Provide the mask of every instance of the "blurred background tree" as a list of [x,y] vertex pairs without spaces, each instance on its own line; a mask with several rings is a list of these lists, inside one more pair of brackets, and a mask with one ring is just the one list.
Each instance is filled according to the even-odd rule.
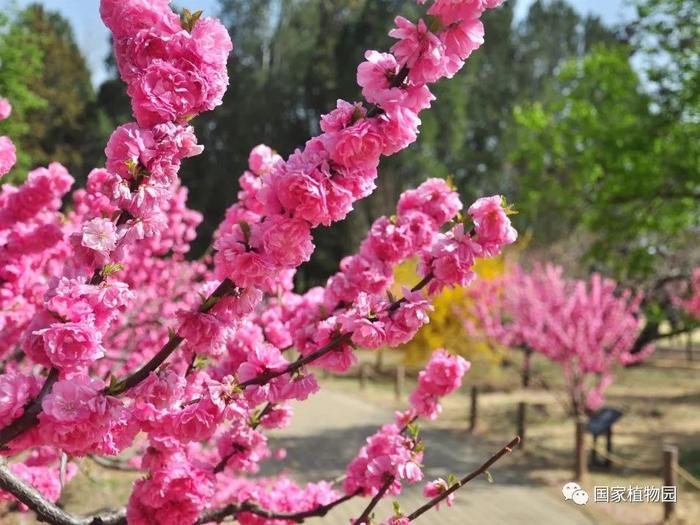
[[103,121],[100,133],[100,114],[90,76],[90,71],[74,37],[69,21],[56,12],[48,11],[37,2],[10,16],[1,15],[0,26],[4,28],[0,35],[0,63],[2,67],[0,78],[0,93],[11,100],[13,107],[13,117],[0,124],[0,132],[10,135],[16,143],[20,161],[13,172],[15,179],[24,178],[28,169],[47,164],[53,160],[61,162],[80,180],[84,180],[87,173],[100,160],[109,122]]
[[31,135],[30,128],[26,120],[28,112],[38,109],[48,109],[47,101],[38,94],[36,87],[40,79],[43,56],[39,41],[39,35],[34,34],[6,13],[0,13],[0,95],[10,99],[13,107],[12,118],[0,122],[0,135],[10,136],[18,147],[18,163],[7,177],[7,181],[17,181],[29,166],[30,158],[21,146]]

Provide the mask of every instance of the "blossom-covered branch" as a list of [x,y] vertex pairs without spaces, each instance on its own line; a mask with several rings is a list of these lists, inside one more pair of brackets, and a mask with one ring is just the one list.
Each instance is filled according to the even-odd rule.
[[[431,179],[400,197],[395,216],[378,218],[357,253],[346,258],[324,287],[293,294],[293,272],[313,254],[312,229],[345,219],[356,202],[374,191],[380,158],[403,150],[418,138],[420,115],[434,99],[429,86],[441,78],[453,76],[484,39],[479,16],[499,1],[437,0],[427,6],[428,21],[397,18],[390,53],[368,51],[356,74],[366,103],[342,101],[320,121],[320,132],[285,160],[265,145],[254,148],[240,183],[239,201],[229,208],[215,235],[212,255],[193,262],[185,257],[202,216],[186,207],[187,193],[176,176],[182,160],[202,152],[189,121],[220,104],[228,81],[226,63],[232,44],[222,24],[197,12],[174,13],[167,0],[101,0],[100,12],[113,37],[118,69],[127,86],[135,121],[116,128],[107,145],[105,168],[91,171],[85,189],[74,190],[67,214],[59,212],[73,180],[58,163],[33,171],[21,187],[3,186],[0,199],[0,356],[7,356],[0,380],[0,441],[3,455],[22,457],[8,468],[16,477],[41,487],[47,502],[55,502],[77,467],[64,457],[114,456],[129,448],[136,452],[128,463],[146,474],[134,484],[127,508],[129,524],[192,524],[212,507],[234,509],[238,520],[304,519],[355,495],[373,498],[387,479],[393,480],[385,492],[394,494],[421,477],[422,442],[413,434],[416,417],[435,418],[440,411],[439,398],[457,387],[469,364],[441,350],[435,353],[410,398],[412,408],[370,438],[349,466],[342,496],[326,481],[300,486],[285,477],[251,478],[262,462],[273,455],[264,431],[289,425],[292,400],[302,401],[319,389],[312,367],[346,371],[356,359],[355,347],[377,348],[405,343],[427,322],[431,298],[443,288],[473,281],[475,260],[496,255],[517,236],[500,195],[477,200],[462,216],[459,195],[444,181]],[[420,283],[397,300],[388,293],[396,265],[413,258],[419,260]],[[0,172],[13,161],[5,140],[0,146]],[[17,499],[15,484],[0,498]]]

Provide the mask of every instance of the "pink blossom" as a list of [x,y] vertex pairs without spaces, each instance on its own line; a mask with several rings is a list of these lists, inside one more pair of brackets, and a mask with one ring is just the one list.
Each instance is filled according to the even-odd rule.
[[401,516],[392,516],[382,525],[410,525],[410,522],[407,517]]
[[271,401],[278,402],[288,400],[293,400],[304,401],[312,394],[316,393],[320,388],[313,374],[291,376],[286,374],[275,380],[271,387]]
[[40,422],[39,433],[46,443],[61,448],[70,454],[83,455],[91,452],[109,454],[115,454],[130,444],[137,430],[129,424],[127,415],[121,402],[114,398],[103,395],[104,384],[85,375],[79,374],[58,382],[42,402],[43,412],[39,415]]
[[478,199],[467,211],[474,221],[476,234],[477,235],[476,242],[480,244],[484,249],[487,255],[494,255],[499,252],[502,246],[513,243],[517,238],[517,231],[513,228],[503,207],[503,200],[501,196],[495,196]]
[[226,464],[226,468],[238,472],[247,472],[256,473],[259,469],[259,463],[265,459],[269,458],[271,453],[268,447],[267,438],[260,432],[253,429],[246,425],[237,424],[221,436],[217,442],[217,450],[221,458],[227,458]]
[[383,152],[384,155],[391,155],[406,148],[417,139],[418,131],[421,122],[415,112],[398,104],[385,104],[384,107],[385,112],[379,117],[379,122],[378,127],[383,140],[384,147]]
[[471,364],[460,356],[453,356],[449,354],[443,349],[438,349],[433,353],[429,362],[425,369],[419,373],[418,380],[420,389],[430,394],[442,397],[455,391],[461,384],[461,380],[463,376],[470,368]]
[[247,361],[240,366],[238,370],[238,378],[240,382],[245,382],[256,377],[264,372],[282,370],[289,364],[284,358],[279,350],[271,345],[267,344],[261,344],[255,348],[248,357]]
[[409,67],[409,79],[418,84],[434,82],[444,75],[446,60],[444,45],[437,36],[428,29],[426,23],[421,19],[416,25],[403,17],[399,16],[395,20],[396,28],[391,30],[389,35],[399,40],[391,49],[400,65]]
[[194,353],[208,355],[214,357],[222,355],[225,351],[225,340],[227,335],[225,326],[217,316],[196,311],[197,312],[188,312],[180,314],[180,327],[178,331],[178,335],[186,339],[188,348]]
[[[439,17],[442,23],[447,26],[458,23],[464,20],[470,20],[478,18],[487,7],[494,7],[502,2],[502,0],[479,0],[466,2],[462,0],[436,0],[428,10],[429,14]],[[495,5],[488,5],[490,3]]]
[[[443,478],[438,478],[426,484],[423,491],[424,496],[431,499],[439,496],[449,489],[447,482]],[[444,500],[448,507],[452,506],[454,502],[454,494],[451,494]],[[439,503],[436,507],[436,509],[439,509]]]
[[482,22],[478,19],[465,19],[458,23],[449,25],[440,35],[440,39],[444,44],[446,52],[445,71],[445,76],[449,78],[453,77],[463,66],[465,61],[475,49],[477,49],[484,43],[484,28]]
[[133,178],[135,170],[138,166],[145,167],[155,155],[155,142],[151,132],[140,128],[134,123],[118,126],[111,135],[105,150],[105,154],[107,159],[106,166],[108,170],[124,179],[129,179]]
[[136,482],[127,507],[127,519],[130,524],[139,525],[177,525],[195,522],[200,513],[204,510],[214,493],[214,484],[211,476],[195,465],[189,463],[182,453],[171,454],[167,452],[153,451],[152,455],[165,455],[166,457],[149,459],[155,465],[149,476]]
[[342,130],[334,137],[331,149],[331,156],[332,160],[342,166],[363,168],[368,167],[376,167],[383,149],[382,137],[377,131],[375,123],[368,119],[363,119],[355,124]]
[[225,67],[229,54],[234,49],[228,32],[223,24],[218,19],[207,17],[201,17],[196,23],[192,32],[192,38],[196,41],[198,50],[203,59],[214,66],[220,68],[225,72]]
[[181,29],[178,18],[169,6],[170,0],[100,0],[100,14],[105,24],[117,38],[132,36],[136,34],[141,30],[153,28],[165,33],[173,33]]
[[386,102],[400,102],[404,97],[404,91],[400,87],[391,85],[395,78],[399,72],[399,66],[394,55],[387,53],[380,53],[376,51],[367,51],[365,54],[366,61],[361,63],[358,67],[357,74],[357,83],[363,88],[362,93],[366,100],[371,103],[382,104]]
[[17,160],[15,147],[12,141],[7,136],[0,136],[0,177],[1,177],[8,173],[14,166]]
[[40,384],[36,377],[21,374],[13,372],[6,372],[0,376],[0,423],[3,427],[13,421],[24,413],[25,405],[40,391]]
[[430,360],[425,369],[419,373],[417,387],[411,394],[409,399],[411,404],[418,414],[429,419],[433,419],[442,412],[439,402],[440,398],[452,393],[460,387],[463,375],[468,371],[471,364],[459,356],[452,356],[443,349],[438,349],[432,355]]
[[43,338],[45,355],[53,365],[60,368],[73,368],[85,366],[103,356],[103,349],[100,343],[99,333],[95,331],[93,327],[83,323],[57,323],[39,332]]
[[218,398],[218,392],[207,392],[206,396],[198,402],[169,413],[163,420],[162,426],[156,432],[162,433],[176,437],[180,442],[199,441],[206,440],[212,437],[218,426],[223,421],[225,404]]
[[0,121],[5,120],[9,117],[12,111],[12,107],[8,99],[0,96]]
[[279,267],[295,267],[309,260],[314,247],[310,230],[308,223],[300,219],[289,219],[279,216],[275,216],[266,220],[262,225],[263,232],[261,234],[263,247],[266,255]]
[[117,233],[113,222],[107,219],[96,218],[88,222],[83,226],[82,241],[82,245],[98,252],[107,253],[114,249],[116,242]]
[[404,192],[400,197],[397,209],[399,213],[404,213],[409,210],[417,210],[431,217],[439,225],[445,224],[449,220],[457,214],[462,208],[458,193],[450,188],[446,182],[442,179],[432,178],[421,184],[418,188]]
[[137,120],[141,126],[147,127],[166,122],[179,122],[195,115],[202,110],[206,100],[206,81],[197,70],[184,71],[170,63],[159,61],[150,64],[138,81],[129,86],[129,93],[132,98],[132,109]]
[[283,159],[273,150],[267,146],[261,144],[252,149],[248,161],[249,168],[255,175],[262,176],[269,174],[277,163]]

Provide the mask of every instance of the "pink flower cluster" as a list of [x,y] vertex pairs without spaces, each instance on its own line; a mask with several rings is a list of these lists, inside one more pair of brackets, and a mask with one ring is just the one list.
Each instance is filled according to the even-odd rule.
[[14,166],[17,160],[16,155],[16,149],[10,138],[5,136],[0,136],[0,178],[8,173],[9,173]]
[[376,433],[368,438],[366,443],[347,467],[344,488],[347,494],[352,494],[359,491],[363,496],[374,496],[387,482],[389,486],[387,493],[393,495],[399,494],[402,488],[401,480],[413,485],[423,478],[421,466],[423,454],[416,438],[404,435],[401,428],[396,424],[389,424],[384,426]]
[[677,298],[677,301],[686,312],[693,318],[700,319],[700,268],[696,268],[692,273],[688,289],[689,293],[687,298]]
[[152,441],[143,458],[142,466],[150,471],[149,477],[136,482],[127,509],[127,519],[129,524],[138,525],[150,525],[154,523],[165,525],[191,524],[195,522],[201,512],[213,497],[215,486],[212,474],[189,460],[187,451],[171,440]]
[[59,275],[70,252],[67,237],[72,226],[61,218],[59,212],[62,198],[72,186],[73,179],[59,163],[53,163],[47,168],[39,168],[30,173],[25,183],[19,189],[5,184],[0,192],[0,357],[6,359],[21,343],[25,330],[31,322],[38,308],[43,307],[43,296],[48,290],[53,277]]
[[443,287],[456,285],[467,286],[475,277],[472,267],[477,257],[491,257],[499,254],[504,246],[516,241],[517,233],[510,223],[502,196],[493,196],[479,199],[468,209],[468,214],[474,225],[472,232],[466,232],[464,223],[458,224],[447,233],[439,238],[430,252],[423,255],[421,270],[424,276],[431,275],[433,278],[429,289],[434,292]]
[[443,349],[438,349],[433,354],[426,368],[419,373],[417,387],[411,394],[409,398],[418,415],[430,419],[435,419],[441,411],[439,399],[457,390],[461,385],[462,377],[469,369],[471,364],[460,356],[452,356]]
[[[397,413],[395,423],[383,426],[378,432],[368,438],[366,443],[347,467],[344,487],[347,494],[359,493],[368,496],[373,496],[385,487],[388,494],[397,495],[402,491],[402,481],[411,484],[419,482],[423,477],[422,467],[423,447],[415,422],[420,417],[427,417],[432,419],[437,416],[440,398],[450,394],[460,387],[463,375],[468,371],[470,365],[463,358],[451,356],[445,351],[441,349],[434,352],[426,368],[420,372],[418,386],[410,398],[412,408],[407,411]],[[426,496],[439,489],[438,480],[426,488]],[[426,404],[430,404],[430,408],[426,410]]]
[[[0,177],[4,176],[10,171],[17,161],[16,156],[16,150],[14,145],[10,138],[6,136],[0,136]],[[10,102],[5,98],[0,97],[0,121],[7,119],[10,116],[12,109]]]
[[183,123],[200,113],[213,109],[220,104],[228,83],[226,64],[232,45],[227,31],[218,20],[210,18],[192,18],[182,21],[171,9],[167,0],[143,1],[103,0],[99,6],[102,19],[113,34],[117,62],[122,79],[127,83],[133,111],[139,125],[146,128],[165,123]]

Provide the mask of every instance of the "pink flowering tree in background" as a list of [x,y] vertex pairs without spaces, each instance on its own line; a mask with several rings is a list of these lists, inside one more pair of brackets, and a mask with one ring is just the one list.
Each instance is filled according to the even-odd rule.
[[[127,86],[135,121],[116,128],[105,147],[106,165],[90,172],[85,188],[71,191],[74,180],[59,163],[32,170],[23,186],[4,185],[0,194],[0,441],[0,497],[52,524],[195,524],[233,518],[243,524],[296,523],[324,514],[351,498],[368,498],[367,508],[353,523],[368,524],[379,500],[421,480],[424,444],[418,433],[418,420],[438,417],[441,398],[458,389],[470,363],[439,349],[433,354],[410,397],[410,407],[373,434],[349,464],[342,486],[323,480],[301,486],[284,476],[255,477],[261,463],[272,456],[265,432],[291,423],[291,401],[302,401],[319,391],[315,370],[347,371],[356,361],[356,348],[394,347],[410,340],[428,320],[432,297],[446,287],[472,282],[475,260],[496,255],[516,238],[500,196],[480,199],[463,213],[459,196],[442,180],[432,179],[400,196],[395,216],[377,219],[356,254],[345,258],[325,286],[294,294],[293,274],[314,252],[311,229],[345,219],[355,202],[373,193],[380,157],[398,153],[417,139],[421,114],[434,100],[428,85],[456,74],[472,51],[483,43],[482,12],[501,3],[497,0],[437,0],[428,4],[426,17],[414,23],[399,16],[390,35],[397,40],[389,53],[368,51],[356,74],[366,103],[341,101],[319,122],[322,131],[285,160],[262,144],[250,152],[249,169],[241,176],[239,200],[229,208],[216,233],[211,254],[196,262],[185,258],[202,215],[187,208],[187,191],[177,178],[181,161],[203,153],[189,121],[220,104],[228,82],[226,64],[233,45],[221,22],[186,10],[178,16],[165,0],[101,0],[100,15],[112,33],[119,71]],[[54,504],[77,469],[77,461],[87,455],[102,463],[125,461],[143,474],[120,509],[82,517],[69,514]],[[425,487],[426,503],[407,516],[399,512],[384,523],[406,524],[445,500],[450,505],[453,492],[484,471],[519,442],[517,437],[464,479],[434,480]],[[395,265],[412,258],[419,260],[420,281],[397,298],[388,293]],[[9,138],[0,137],[0,176],[15,163],[15,150]],[[9,117],[10,102],[0,101],[0,116]]]
[[639,308],[642,297],[629,290],[621,290],[614,281],[594,273],[588,280],[573,280],[564,278],[561,266],[537,266],[531,273],[515,266],[499,281],[477,281],[469,292],[474,300],[472,311],[475,321],[468,322],[468,330],[509,347],[521,347],[543,356],[562,367],[571,414],[580,415],[599,409],[604,400],[604,393],[613,381],[615,366],[639,362],[652,352],[653,347],[647,346],[642,352],[632,353],[633,348],[643,323]]
[[682,310],[692,319],[696,322],[700,321],[700,268],[695,268],[693,271],[686,288],[685,293],[681,293],[674,296],[674,302],[679,305]]

